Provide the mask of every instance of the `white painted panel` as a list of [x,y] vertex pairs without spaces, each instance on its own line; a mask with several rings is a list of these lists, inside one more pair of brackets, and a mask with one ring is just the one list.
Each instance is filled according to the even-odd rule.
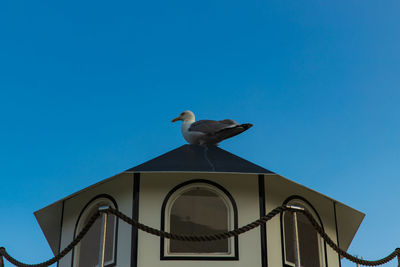
[[60,237],[62,208],[63,202],[57,202],[52,205],[48,206],[46,210],[40,210],[34,213],[35,216],[46,238],[46,239],[50,246],[54,255],[58,254]]
[[[265,178],[266,206],[266,213],[283,204],[286,199],[291,196],[297,195],[302,197],[312,204],[318,213],[322,221],[326,233],[337,243],[334,213],[334,208],[332,200],[316,192],[282,178],[278,175],[266,175]],[[280,216],[277,216],[267,223],[267,237],[268,259],[268,266],[273,266],[275,267],[282,266],[282,244],[281,239]],[[328,263],[328,267],[335,267],[339,266],[339,260],[337,254],[326,244]]]
[[340,203],[337,203],[336,207],[338,224],[339,240],[340,247],[345,250],[347,250],[354,237],[354,234],[358,229],[365,215],[361,213],[357,213],[350,209],[346,206]]
[[[161,209],[163,201],[169,191],[174,187],[186,181],[194,179],[206,179],[217,183],[227,189],[236,201],[238,212],[238,224],[241,226],[255,220],[259,217],[258,179],[257,175],[241,174],[190,173],[168,173],[166,174],[149,173],[141,175],[140,197],[139,204],[139,220],[143,223],[159,229],[161,225]],[[186,267],[190,264],[191,267],[209,266],[219,266],[223,267],[234,266],[261,266],[260,230],[256,229],[239,237],[239,261],[186,261],[160,260],[160,238],[139,231],[138,267],[150,267],[154,266],[167,267]]]
[[[74,231],[77,220],[80,213],[86,204],[92,199],[98,195],[103,194],[107,194],[111,196],[116,200],[119,210],[130,217],[131,217],[132,211],[133,174],[128,174],[124,173],[118,175],[113,179],[82,192],[65,201],[61,248],[65,247],[73,240]],[[118,226],[117,262],[117,266],[125,267],[130,266],[131,250],[131,226],[120,220]],[[60,267],[71,267],[71,259],[72,253],[70,253],[60,261]]]

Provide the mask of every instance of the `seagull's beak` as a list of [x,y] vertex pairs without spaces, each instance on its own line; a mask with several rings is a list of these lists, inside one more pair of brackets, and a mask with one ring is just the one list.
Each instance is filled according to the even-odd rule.
[[182,119],[181,117],[176,117],[178,118],[174,118],[171,122],[175,122],[179,120],[183,120]]

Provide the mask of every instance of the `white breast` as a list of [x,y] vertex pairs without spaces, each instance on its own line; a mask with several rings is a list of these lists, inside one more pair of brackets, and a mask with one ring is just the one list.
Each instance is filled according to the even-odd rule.
[[200,144],[201,142],[200,138],[204,136],[204,133],[199,132],[189,131],[189,129],[192,123],[183,121],[185,122],[182,123],[181,130],[182,134],[185,140],[190,144]]

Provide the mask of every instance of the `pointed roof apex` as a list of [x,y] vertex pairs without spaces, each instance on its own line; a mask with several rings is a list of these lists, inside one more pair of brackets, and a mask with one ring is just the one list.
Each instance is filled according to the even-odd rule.
[[129,172],[214,172],[237,173],[274,173],[224,150],[214,145],[188,145],[188,144],[180,147],[139,165],[126,171]]

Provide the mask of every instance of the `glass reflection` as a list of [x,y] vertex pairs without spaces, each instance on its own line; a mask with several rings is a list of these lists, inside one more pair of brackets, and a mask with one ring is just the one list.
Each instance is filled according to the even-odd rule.
[[[77,266],[82,267],[97,267],[99,258],[100,248],[101,222],[100,218],[95,221],[95,222],[87,233],[81,241],[79,247],[79,258]],[[115,223],[116,217],[113,215],[109,215],[107,219],[106,235],[105,254],[104,260],[106,265],[112,262],[114,253],[114,243]],[[88,216],[89,218],[92,216]]]
[[[183,235],[208,235],[227,231],[229,227],[229,211],[225,202],[220,196],[213,192],[204,188],[195,188],[184,193],[177,198],[173,204],[170,214],[170,232]],[[170,240],[169,252],[176,253],[229,253],[229,239],[209,242],[187,242]]]
[[[295,256],[297,244],[297,240],[298,242],[298,248],[300,256],[300,267],[321,267],[320,248],[320,242],[318,234],[313,227],[305,215],[298,213],[296,219],[291,212],[285,212],[283,217],[284,229],[285,259],[288,264],[295,266]],[[296,239],[296,229],[298,236],[298,240]],[[297,230],[295,225],[297,224]],[[295,220],[297,220],[296,224]]]

